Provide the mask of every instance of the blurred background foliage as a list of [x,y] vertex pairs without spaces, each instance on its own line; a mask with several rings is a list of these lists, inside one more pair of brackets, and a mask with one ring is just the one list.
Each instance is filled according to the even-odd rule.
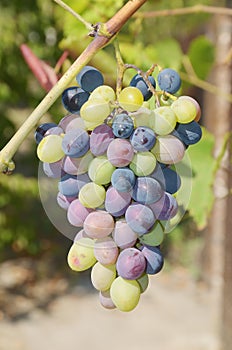
[[[0,110],[1,114],[0,125],[0,148],[6,143],[31,110],[35,107],[45,94],[26,64],[20,52],[20,45],[26,43],[39,58],[54,66],[64,50],[68,50],[69,55],[63,66],[67,68],[90,42],[86,28],[67,12],[51,1],[1,0],[0,23],[1,40],[0,47]],[[206,34],[206,29],[210,24],[212,16],[200,13],[183,16],[158,17],[152,19],[132,18],[119,34],[119,40],[123,58],[128,63],[132,63],[146,71],[154,62],[163,67],[169,66],[181,72],[186,72],[182,60],[187,57],[199,79],[206,79],[215,63],[214,44]],[[40,201],[37,179],[38,163],[35,152],[36,147],[33,141],[31,134],[16,154],[16,171],[10,178],[0,175],[0,260],[17,253],[17,255],[23,254],[37,255],[48,249],[56,249],[61,241],[69,247],[70,242],[57,231],[46,216]],[[195,184],[198,188],[190,204],[190,212],[176,229],[164,242],[164,250],[170,262],[188,263],[188,256],[189,247],[198,250],[201,233],[200,229],[204,228],[213,201],[211,188],[213,179],[210,177]],[[107,0],[107,7],[105,0],[65,0],[69,5],[91,23],[107,21],[126,1],[120,0]],[[102,71],[108,84],[114,86],[115,82],[116,66],[113,47],[110,45],[96,55],[91,63]],[[213,136],[205,132],[205,136],[198,146],[194,146],[191,154],[192,164],[199,164],[199,155],[207,154],[202,171],[213,168],[212,163]],[[142,11],[150,11],[196,5],[196,1],[186,0],[160,1],[150,0],[143,6]],[[49,120],[58,121],[65,113],[59,100],[41,121]],[[184,81],[181,94],[189,94],[202,103],[202,91]],[[202,205],[198,201],[199,185],[207,192],[208,196]],[[200,3],[208,5],[223,5],[222,1],[218,2],[207,0]],[[199,181],[197,166],[195,168],[195,179]]]

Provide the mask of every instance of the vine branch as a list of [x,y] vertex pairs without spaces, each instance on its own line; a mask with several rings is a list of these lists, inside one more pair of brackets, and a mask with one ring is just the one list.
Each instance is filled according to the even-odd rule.
[[[19,147],[30,132],[34,129],[41,118],[49,109],[67,86],[74,78],[77,74],[93,57],[97,52],[109,43],[129,19],[147,0],[129,0],[115,15],[104,24],[103,23],[104,30],[100,32],[99,36],[97,32],[93,40],[71,66],[65,74],[60,79],[48,93],[40,103],[29,116],[26,120],[1,151],[0,154],[0,172],[8,174],[14,170],[15,166],[12,159]],[[105,31],[107,35],[104,35]]]

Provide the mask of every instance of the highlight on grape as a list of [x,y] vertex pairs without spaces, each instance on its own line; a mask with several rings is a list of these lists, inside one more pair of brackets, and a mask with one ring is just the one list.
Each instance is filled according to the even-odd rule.
[[141,294],[145,292],[149,284],[149,277],[161,271],[164,264],[162,245],[166,233],[170,232],[183,216],[183,208],[187,207],[191,191],[191,164],[186,150],[201,139],[201,128],[198,123],[201,112],[198,102],[190,96],[177,96],[181,83],[179,73],[169,68],[159,70],[156,80],[151,74],[146,78],[137,73],[127,87],[123,87],[117,95],[111,86],[104,85],[104,78],[100,71],[93,67],[87,65],[77,76],[77,85],[66,89],[62,95],[62,104],[68,113],[60,120],[59,124],[44,123],[35,130],[35,140],[37,144],[37,155],[40,161],[39,184],[41,199],[48,216],[59,231],[73,240],[68,254],[67,263],[71,269],[78,272],[91,269],[91,280],[94,288],[98,291],[100,304],[107,309],[117,309],[124,312],[132,311],[138,304]]

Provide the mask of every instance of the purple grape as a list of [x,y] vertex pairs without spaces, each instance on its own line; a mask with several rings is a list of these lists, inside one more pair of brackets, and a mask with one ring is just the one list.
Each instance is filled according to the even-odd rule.
[[[152,96],[152,92],[150,91],[148,86],[144,79],[143,78],[140,74],[136,74],[132,79],[130,83],[130,86],[133,86],[137,88],[142,92],[144,99],[144,101],[148,101]],[[149,77],[148,75],[148,79],[153,87],[156,88],[156,83],[154,77],[150,75]]]
[[117,191],[122,192],[130,192],[133,188],[135,184],[136,178],[136,177],[133,171],[130,169],[126,167],[122,168],[117,168],[113,173],[111,177],[111,181],[112,185]]
[[148,127],[144,126],[140,126],[136,128],[131,136],[130,140],[133,147],[136,151],[142,151],[140,152],[148,151],[152,149],[156,141],[156,138],[153,130]]
[[91,66],[86,66],[77,74],[76,79],[78,83],[82,89],[88,92],[92,92],[93,90],[99,86],[103,85],[104,81],[104,79],[102,73],[97,69]]
[[129,205],[131,201],[131,194],[128,192],[119,192],[113,187],[109,187],[106,192],[105,203],[105,210],[115,217],[118,217],[124,214]]
[[112,232],[112,236],[115,242],[119,248],[123,249],[127,248],[132,247],[134,246],[138,238],[138,236],[129,226],[125,221],[116,221],[114,231]]
[[77,180],[77,176],[68,174],[65,174],[61,179],[58,184],[58,186],[59,192],[63,194],[64,196],[68,196],[73,197],[78,195],[79,191]]
[[181,140],[186,146],[195,144],[196,143],[201,139],[202,135],[202,130],[200,126],[196,121],[192,121],[192,122],[184,124],[177,124],[176,128],[175,129],[172,133],[172,134]]
[[178,209],[178,204],[175,198],[169,193],[165,192],[163,196],[161,197],[159,201],[156,202],[149,205],[149,206],[152,210],[157,220],[169,220],[174,217],[177,213]]
[[55,126],[47,130],[44,136],[53,135],[60,135],[64,133],[63,129],[62,128],[58,126]]
[[89,98],[90,94],[79,87],[75,86],[71,87],[70,87],[64,90],[62,94],[62,103],[65,109],[69,112],[75,114],[79,112],[82,106]]
[[112,130],[111,127],[105,124],[102,124],[98,126],[91,132],[90,139],[90,150],[93,155],[97,156],[102,155],[106,152],[109,145],[111,141],[115,138]]
[[158,273],[162,268],[164,264],[164,261],[163,256],[159,248],[158,247],[148,246],[143,246],[140,248],[146,260],[146,273],[149,274],[153,274],[151,275]]
[[64,172],[62,168],[62,160],[52,163],[48,163],[44,162],[43,165],[43,170],[46,175],[51,178],[61,178],[64,174]]
[[98,261],[99,262],[104,265],[110,265],[115,264],[118,256],[119,252],[117,245],[114,240],[110,237],[105,237],[103,238],[97,239],[94,243],[94,253],[95,257]]
[[179,75],[175,70],[168,68],[166,68],[159,72],[157,78],[160,89],[169,93],[173,94],[177,92],[180,88],[181,84],[181,80]]
[[133,248],[127,248],[121,251],[121,252],[118,257],[116,264],[116,268],[119,276],[126,279],[131,280],[135,280],[141,276],[144,272],[146,268],[146,260],[144,255],[141,251],[137,249],[132,247]]
[[162,196],[164,192],[159,182],[155,179],[151,177],[138,177],[134,186],[132,194],[132,198],[136,201],[143,204],[150,204],[155,202],[159,200]]
[[129,138],[132,133],[134,129],[134,124],[132,119],[127,113],[123,113],[115,116],[112,125],[112,130],[114,135],[119,138]]
[[62,148],[64,152],[67,156],[74,157],[78,157],[76,158],[83,156],[89,149],[89,136],[88,134],[85,130],[78,128],[67,132],[64,137],[62,143]]
[[57,197],[57,202],[59,206],[63,209],[67,210],[71,202],[76,199],[76,196],[72,197],[63,195],[62,193],[58,192]]
[[139,235],[147,234],[154,224],[156,220],[152,210],[148,206],[141,204],[131,204],[127,209],[125,214],[125,218],[127,223],[133,231],[137,233]]
[[46,132],[50,129],[54,127],[57,127],[57,124],[53,123],[44,123],[37,127],[36,131],[35,129],[34,138],[37,144],[41,143],[40,142],[44,137]]
[[70,204],[68,208],[67,214],[67,218],[70,224],[77,227],[83,227],[84,222],[89,213],[93,211],[93,209],[87,208],[82,205],[78,199],[74,199]]
[[75,114],[69,114],[65,116],[60,120],[60,121],[58,125],[60,127],[66,132],[66,129],[70,122],[76,119],[77,117],[77,115]]

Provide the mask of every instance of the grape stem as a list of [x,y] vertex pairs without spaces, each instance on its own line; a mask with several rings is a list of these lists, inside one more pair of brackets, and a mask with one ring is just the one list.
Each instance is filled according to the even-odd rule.
[[[37,124],[42,117],[48,110],[62,93],[68,84],[74,79],[77,74],[93,57],[98,51],[111,42],[111,41],[129,19],[147,0],[130,0],[110,19],[106,23],[102,24],[105,30],[101,31],[101,25],[99,26],[100,35],[96,35],[91,43],[86,48],[79,57],[78,57],[67,71],[53,87],[30,115],[1,151],[0,154],[0,172],[7,174],[11,173],[16,168],[12,159],[20,146]],[[107,32],[107,36],[103,34]]]

